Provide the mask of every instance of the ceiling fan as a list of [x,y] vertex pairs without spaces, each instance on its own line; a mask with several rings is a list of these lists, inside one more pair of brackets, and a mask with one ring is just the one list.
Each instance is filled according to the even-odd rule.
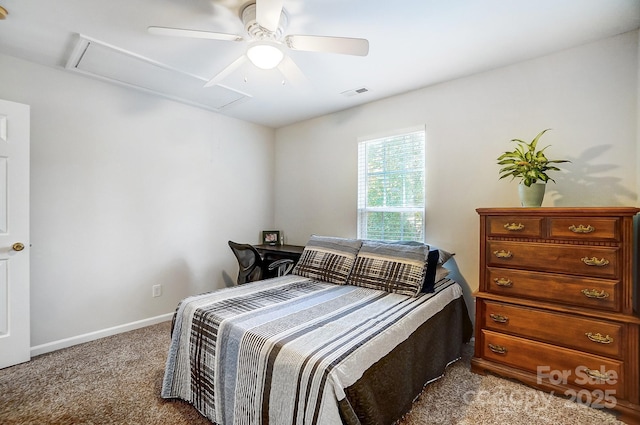
[[262,69],[272,69],[277,67],[288,80],[295,82],[303,80],[302,73],[292,60],[286,53],[286,49],[316,52],[322,52],[361,56],[367,56],[369,49],[369,42],[365,39],[357,38],[305,35],[283,35],[288,22],[288,17],[283,7],[284,0],[257,0],[242,9],[240,16],[245,28],[246,36],[231,34],[198,30],[152,26],[148,27],[149,33],[153,34],[238,42],[247,42],[246,54],[241,56],[209,80],[204,87],[208,87],[218,84],[247,60]]

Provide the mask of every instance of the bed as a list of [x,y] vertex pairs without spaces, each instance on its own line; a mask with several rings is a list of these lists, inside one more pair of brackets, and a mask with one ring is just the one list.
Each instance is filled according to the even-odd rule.
[[181,301],[174,316],[172,335],[161,396],[186,400],[212,422],[223,425],[240,424],[393,424],[407,412],[425,385],[441,376],[448,365],[460,357],[462,344],[471,337],[471,325],[459,284],[445,277],[426,284],[429,247],[380,244],[364,241],[312,236],[293,274],[194,296]]

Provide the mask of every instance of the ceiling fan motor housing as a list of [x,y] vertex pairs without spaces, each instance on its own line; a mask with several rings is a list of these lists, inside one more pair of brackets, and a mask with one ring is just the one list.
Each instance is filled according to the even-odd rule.
[[259,25],[256,19],[256,4],[253,3],[246,6],[242,11],[240,15],[246,31],[254,40],[269,40],[278,41],[282,38],[285,29],[288,23],[288,17],[284,9],[282,9],[278,26],[277,31],[271,31]]

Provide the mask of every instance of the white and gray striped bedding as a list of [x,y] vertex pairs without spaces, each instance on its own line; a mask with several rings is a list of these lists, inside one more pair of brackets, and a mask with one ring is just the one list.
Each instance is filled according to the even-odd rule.
[[408,337],[422,324],[462,294],[460,286],[448,278],[438,283],[435,292],[413,297],[360,287],[327,283],[290,275],[217,291],[185,299],[178,305],[162,389],[162,397],[183,399],[191,403],[206,417],[218,424],[340,424],[338,401],[345,398],[345,389],[356,382],[366,370]]

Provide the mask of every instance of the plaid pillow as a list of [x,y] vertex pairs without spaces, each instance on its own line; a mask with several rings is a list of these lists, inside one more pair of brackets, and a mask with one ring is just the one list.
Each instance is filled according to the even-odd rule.
[[353,266],[357,254],[362,244],[361,240],[330,237],[326,237],[313,235],[307,243],[299,260],[291,273],[300,276],[322,281],[339,284],[345,284]]
[[370,242],[366,241],[362,246],[356,259],[355,264],[346,284],[375,289],[412,296],[416,296],[422,290],[429,249],[429,245],[405,245]]

